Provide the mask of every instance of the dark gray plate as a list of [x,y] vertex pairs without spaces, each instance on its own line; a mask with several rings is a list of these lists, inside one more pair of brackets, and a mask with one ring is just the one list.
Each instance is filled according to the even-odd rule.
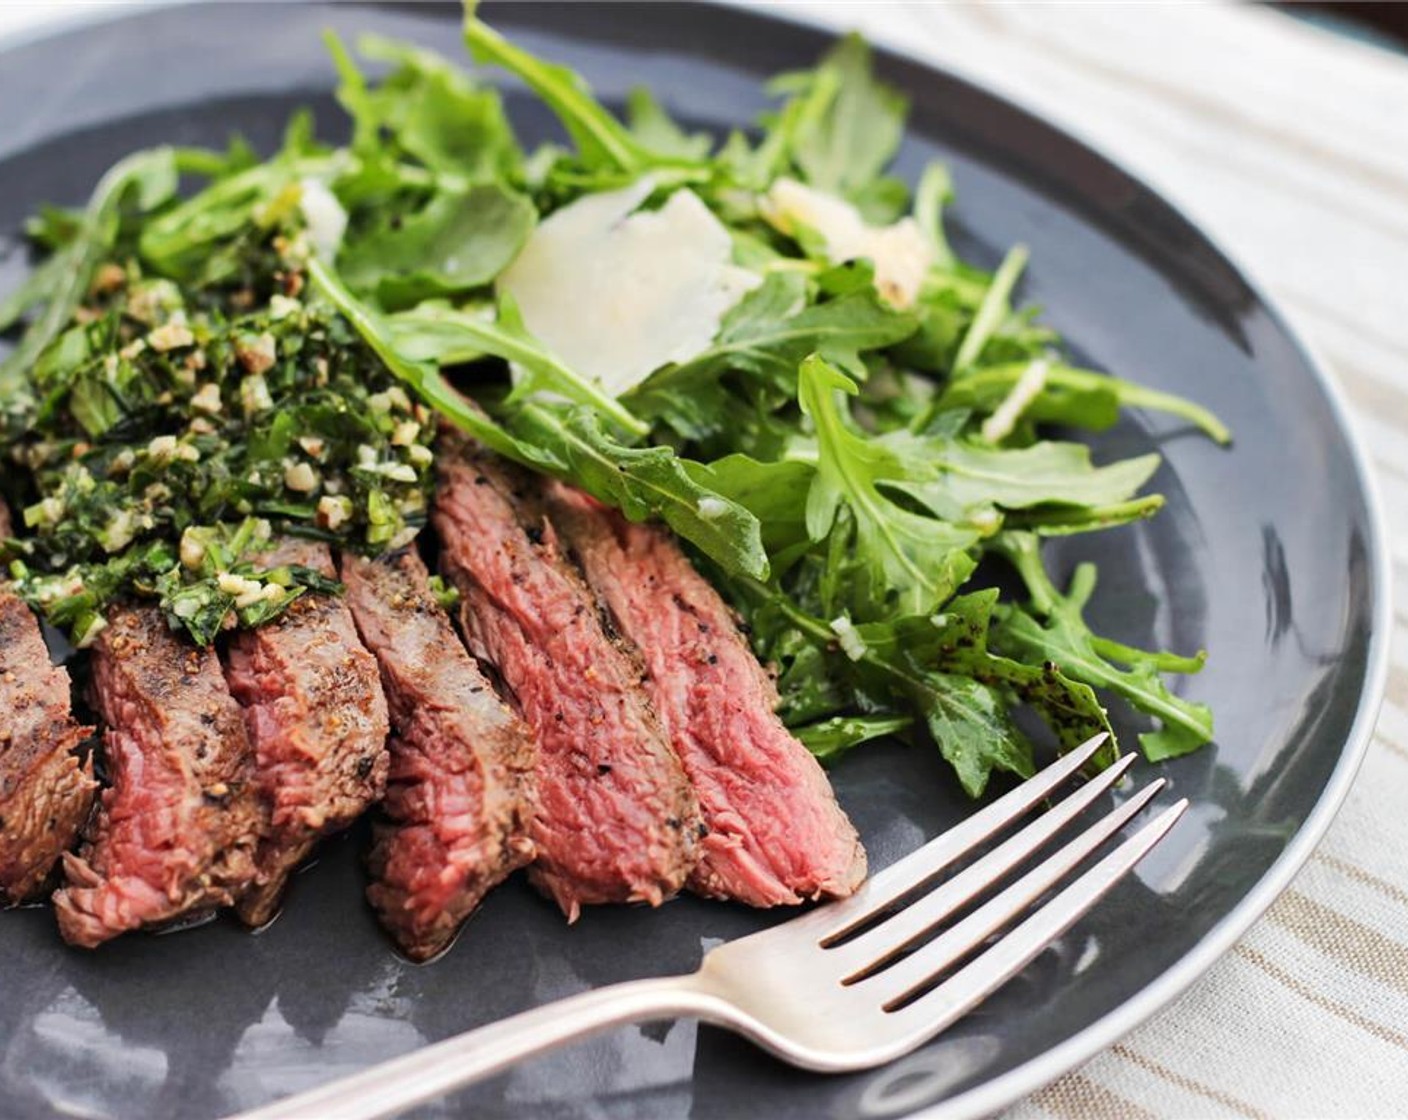
[[[1103,455],[1159,448],[1168,460],[1155,482],[1170,504],[1154,522],[1063,546],[1059,560],[1098,559],[1103,577],[1095,621],[1123,640],[1211,651],[1209,669],[1186,687],[1217,712],[1218,743],[1161,771],[1194,808],[1133,879],[992,1001],[926,1050],[888,1069],[839,1079],[795,1073],[726,1034],[687,1023],[623,1031],[514,1070],[423,1116],[884,1118],[943,1104],[942,1115],[973,1115],[1002,1106],[1092,1054],[1169,1000],[1210,964],[1270,902],[1322,833],[1351,779],[1367,737],[1384,670],[1384,561],[1364,471],[1327,380],[1262,296],[1195,228],[1140,183],[1048,125],[957,79],[892,56],[880,66],[915,102],[900,168],[911,177],[933,155],[950,161],[958,188],[955,241],[985,264],[1016,240],[1030,245],[1034,262],[1022,295],[1041,304],[1081,359],[1202,400],[1232,425],[1238,443],[1228,452],[1160,417],[1137,416],[1098,442]],[[332,842],[297,885],[283,918],[257,937],[222,921],[174,936],[131,936],[92,955],[64,949],[44,908],[0,915],[0,1114],[192,1119],[234,1112],[588,986],[694,967],[708,946],[761,927],[769,917],[685,898],[660,910],[594,909],[574,929],[519,882],[496,892],[446,959],[418,968],[395,957],[361,900],[360,834]],[[326,25],[406,36],[460,56],[453,9],[216,4],[142,14],[8,50],[0,68],[0,291],[25,269],[17,235],[23,217],[44,200],[79,203],[108,163],[135,147],[163,142],[220,144],[236,128],[268,148],[293,105],[313,103],[326,130],[341,128],[318,32]],[[724,128],[749,121],[762,106],[761,79],[811,62],[828,43],[825,34],[740,11],[642,4],[621,7],[520,5],[493,9],[490,17],[529,46],[581,69],[609,99],[642,82],[693,123]],[[968,812],[934,752],[892,746],[863,750],[835,771],[837,789],[881,867]],[[512,106],[526,135],[549,128],[545,114],[515,96]]]

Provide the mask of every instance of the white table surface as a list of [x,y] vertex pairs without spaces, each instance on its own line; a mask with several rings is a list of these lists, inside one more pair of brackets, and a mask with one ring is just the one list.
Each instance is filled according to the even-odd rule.
[[[1324,356],[1347,393],[1355,423],[1374,465],[1390,530],[1394,575],[1408,569],[1408,60],[1308,27],[1268,10],[1222,4],[1064,4],[826,3],[809,1],[777,6],[837,28],[858,27],[874,40],[943,65],[1041,113],[1120,161],[1182,207],[1259,280]],[[1329,835],[1293,886],[1237,947],[1178,1002],[1100,1056],[1012,1109],[1009,1116],[1134,1120],[1150,1116],[1355,1117],[1408,1115],[1408,606],[1396,603],[1388,699],[1360,778]],[[0,0],[0,42],[42,34],[53,24],[120,15],[120,4]]]

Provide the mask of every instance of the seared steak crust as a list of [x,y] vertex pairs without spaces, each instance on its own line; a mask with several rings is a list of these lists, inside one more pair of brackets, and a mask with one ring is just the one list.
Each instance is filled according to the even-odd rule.
[[386,823],[378,823],[368,864],[374,881],[366,893],[382,922],[410,958],[425,961],[448,947],[460,926],[491,888],[533,858],[530,830],[535,745],[524,723],[497,695],[461,642],[449,617],[431,593],[424,564],[413,551],[403,551],[375,561],[344,554],[340,565],[347,601],[364,642],[377,658],[393,729],[389,780],[384,803]]
[[93,697],[107,728],[104,745],[110,787],[103,792],[95,824],[82,856],[65,855],[68,885],[53,896],[60,929],[68,942],[90,948],[125,931],[230,904],[252,878],[261,812],[252,782],[251,754],[241,715],[226,686],[216,654],[187,645],[171,632],[159,610],[153,607],[117,607],[95,645],[93,661]]
[[696,792],[708,831],[689,885],[698,893],[765,907],[851,894],[865,877],[866,861],[857,833],[837,803],[819,762],[789,733],[775,713],[778,699],[773,681],[754,658],[731,613],[714,588],[697,573],[667,530],[651,525],[635,525],[590,498],[559,483],[548,484],[548,503],[553,519],[622,632],[640,648],[649,670],[648,689]]
[[[91,810],[95,789],[90,759],[80,762],[75,750],[95,729],[78,725],[71,716],[69,679],[64,670],[52,665],[38,623],[26,604],[0,583],[0,903],[24,901],[40,888],[62,853],[72,847]],[[0,538],[9,534],[4,507],[0,504]]]
[[681,888],[696,858],[699,823],[697,802],[641,685],[641,665],[607,631],[587,588],[563,556],[551,525],[533,498],[540,481],[470,446],[442,451],[440,483],[434,520],[442,542],[442,566],[463,594],[462,623],[475,653],[497,668],[538,741],[538,803],[533,835],[539,854],[531,875],[573,921],[584,904],[630,901],[658,904]]
[[[362,646],[347,605],[335,597],[306,593],[277,619],[257,629],[238,633],[228,647],[227,674],[230,690],[243,708],[256,759],[256,781],[270,814],[267,832],[259,846],[257,880],[236,907],[242,920],[255,927],[265,924],[275,915],[287,879],[320,839],[349,825],[384,793],[389,759],[386,749],[388,718],[375,660]],[[334,576],[331,557],[325,545],[289,539],[265,559],[270,566],[297,564]]]

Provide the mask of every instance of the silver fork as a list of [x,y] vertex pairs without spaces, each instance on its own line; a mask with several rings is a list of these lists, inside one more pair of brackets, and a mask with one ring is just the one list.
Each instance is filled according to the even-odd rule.
[[[871,878],[855,896],[711,950],[694,974],[629,982],[589,991],[465,1033],[343,1079],[239,1116],[234,1120],[377,1120],[495,1073],[527,1057],[618,1025],[691,1016],[738,1032],[787,1062],[811,1070],[840,1073],[879,1066],[907,1054],[958,1020],[1018,972],[1095,904],[1166,834],[1188,806],[1186,799],[1169,806],[1052,897],[1045,897],[1135,817],[1165,784],[1157,778],[981,904],[976,900],[1025,864],[1121,778],[1135,756],[1129,755],[1071,792],[957,873],[940,881],[942,872],[1042,804],[1096,755],[1104,735],[1090,740],[946,833]],[[931,937],[946,920],[966,909],[961,918]],[[993,938],[1025,913],[1020,924]]]

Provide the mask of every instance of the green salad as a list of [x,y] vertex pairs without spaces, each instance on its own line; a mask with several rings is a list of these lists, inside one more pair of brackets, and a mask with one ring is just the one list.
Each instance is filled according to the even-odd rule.
[[[45,209],[28,226],[40,259],[25,285],[0,300],[0,326],[15,343],[0,367],[0,490],[21,516],[2,553],[15,589],[81,646],[101,631],[105,606],[121,596],[153,599],[196,644],[271,620],[306,590],[338,590],[312,570],[261,566],[270,539],[294,533],[374,555],[413,541],[433,500],[436,425],[454,423],[500,454],[580,487],[632,517],[666,522],[744,619],[759,657],[778,667],[782,718],[825,761],[882,735],[933,741],[974,797],[996,772],[1033,773],[1033,745],[1014,716],[1025,708],[1043,720],[1062,749],[1110,728],[1102,696],[1118,696],[1153,720],[1139,743],[1154,761],[1192,751],[1212,737],[1211,712],[1174,694],[1165,675],[1197,672],[1204,657],[1138,650],[1093,633],[1082,616],[1097,583],[1091,564],[1058,581],[1041,558],[1044,538],[1104,530],[1154,515],[1163,499],[1142,491],[1160,463],[1156,454],[1097,466],[1083,444],[1055,438],[1044,427],[1107,429],[1125,406],[1171,412],[1223,443],[1228,432],[1199,405],[1066,361],[1057,334],[1014,298],[1028,255],[1016,246],[991,274],[956,257],[944,235],[951,180],[936,163],[913,186],[887,173],[903,134],[906,100],[875,77],[867,45],[846,37],[813,69],[773,80],[774,108],[751,127],[722,137],[686,130],[643,88],[615,115],[573,71],[530,55],[481,22],[469,6],[464,39],[475,62],[508,72],[557,116],[560,140],[525,147],[494,85],[419,47],[380,39],[328,43],[352,137],[343,147],[320,143],[306,114],[291,120],[281,150],[264,160],[237,138],[223,151],[164,146],[135,153],[110,169],[83,210]],[[990,574],[1005,564],[1021,594],[1000,596]]]

